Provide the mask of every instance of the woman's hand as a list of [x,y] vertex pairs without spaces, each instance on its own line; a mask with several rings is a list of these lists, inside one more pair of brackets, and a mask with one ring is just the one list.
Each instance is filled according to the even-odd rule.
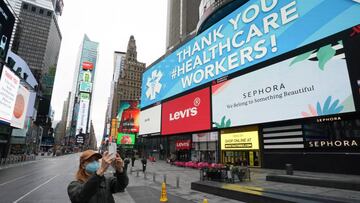
[[108,154],[110,153],[107,151],[103,154],[101,161],[100,168],[96,171],[97,175],[102,176],[103,176],[106,171],[113,161],[113,159],[111,157],[112,154]]
[[116,157],[113,163],[113,167],[115,168],[117,172],[121,173],[123,172],[124,162],[118,153],[117,152]]

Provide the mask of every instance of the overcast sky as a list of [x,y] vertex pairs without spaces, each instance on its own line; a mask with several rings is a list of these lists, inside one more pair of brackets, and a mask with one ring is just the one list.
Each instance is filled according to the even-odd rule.
[[110,94],[110,83],[112,76],[114,66],[113,51],[122,51],[126,52],[128,42],[130,35],[134,35],[136,41],[138,56],[138,61],[146,63],[147,66],[164,54],[165,50],[166,30],[166,18],[167,0],[107,0],[103,1],[93,0],[64,0],[65,5],[62,16],[59,17],[59,24],[62,35],[62,41],[52,98],[52,107],[55,112],[55,120],[60,120],[62,112],[63,104],[66,99],[68,93],[71,89],[74,78],[73,74],[76,65],[76,61],[80,44],[85,33],[93,41],[99,42],[99,56],[97,64],[96,77],[96,83],[94,88],[92,118],[98,143],[102,138],[107,101]]

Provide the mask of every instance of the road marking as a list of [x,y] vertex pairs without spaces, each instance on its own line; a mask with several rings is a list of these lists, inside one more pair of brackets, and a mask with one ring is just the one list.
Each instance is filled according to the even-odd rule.
[[55,176],[43,183],[32,190],[21,197],[13,202],[13,203],[17,203],[21,200],[27,196],[31,193],[35,191],[44,185],[48,183],[54,179],[58,176],[59,176],[59,174]]
[[6,182],[0,184],[0,186],[3,186],[7,184],[15,181],[19,179],[21,179],[25,177],[29,176],[32,174],[27,174],[29,175],[26,175],[16,178],[12,180],[10,180]]

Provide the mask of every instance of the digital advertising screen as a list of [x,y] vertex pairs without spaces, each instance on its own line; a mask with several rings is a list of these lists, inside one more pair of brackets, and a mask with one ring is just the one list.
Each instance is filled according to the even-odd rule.
[[14,108],[17,96],[18,89],[20,84],[20,80],[8,67],[4,65],[3,67],[1,76],[0,81],[0,120],[7,123],[10,123],[12,119],[13,115]]
[[139,133],[139,120],[140,114],[139,101],[137,100],[129,100],[127,101],[120,101],[117,117],[118,133]]
[[157,106],[144,110],[140,112],[140,128],[139,135],[145,135],[149,134],[158,133],[160,132],[161,118],[161,105],[157,105]]
[[22,129],[24,129],[25,126],[24,125],[26,118],[28,105],[30,93],[24,86],[20,85],[19,86],[18,91],[14,108],[13,115],[11,122],[11,126]]
[[210,129],[210,91],[209,87],[204,89],[200,90],[181,97],[175,99],[162,104],[162,117],[161,134],[165,135],[195,131],[198,131]]
[[212,86],[212,99],[213,127],[218,128],[224,128],[245,125],[269,122],[339,114],[351,112],[355,112],[355,108],[352,90],[350,83],[348,68],[342,40],[329,44],[325,44],[314,49],[309,50],[296,56],[255,71],[221,83]]
[[135,143],[135,136],[136,138],[135,134],[131,133],[118,133],[117,144],[124,145],[134,145]]
[[147,69],[143,74],[142,83],[141,108],[145,107],[201,85],[238,71],[253,67],[257,64],[314,42],[360,24],[360,7],[358,1],[348,0],[337,0],[335,4],[323,0],[301,1],[297,0],[291,1],[275,1],[253,0],[246,3],[225,17],[157,63]]

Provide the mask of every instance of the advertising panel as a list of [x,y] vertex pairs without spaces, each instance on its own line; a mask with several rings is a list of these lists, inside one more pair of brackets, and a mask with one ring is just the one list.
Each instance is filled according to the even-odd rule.
[[331,45],[326,45],[281,62],[222,83],[213,86],[212,90],[213,118],[214,127],[221,128],[275,121],[330,115],[355,111],[354,102],[342,42],[339,41]]
[[134,100],[132,101],[121,101],[120,104],[117,117],[118,121],[118,132],[121,133],[138,133],[139,131],[139,117],[140,115],[139,102],[138,100]]
[[153,107],[140,112],[140,130],[139,135],[144,135],[148,134],[159,133],[160,132],[161,116],[161,105],[159,105],[154,107]]
[[203,133],[193,134],[192,137],[192,141],[195,142],[208,142],[217,141],[218,139],[218,132],[205,132],[207,133]]
[[0,1],[0,58],[4,60],[5,61],[7,54],[8,48],[9,50],[9,45],[15,21],[15,17],[14,16],[6,4],[5,1]]
[[31,70],[28,65],[21,57],[9,50],[7,56],[7,63],[9,64],[9,68],[11,68],[15,71],[17,71],[20,67],[21,72],[20,73],[21,77],[32,87],[34,88],[38,83],[35,78],[31,71]]
[[26,112],[28,108],[28,104],[30,93],[24,86],[20,85],[19,86],[18,91],[14,108],[13,115],[11,122],[11,126],[22,129],[24,129],[25,126],[24,125],[26,118],[27,112]]
[[170,101],[163,103],[162,108],[162,121],[161,132],[163,135],[179,133],[195,131],[206,130],[210,129],[210,92],[209,88],[206,88],[192,93]]
[[117,144],[122,144],[131,145],[135,144],[135,134],[131,133],[118,133]]
[[88,82],[80,82],[80,90],[79,88],[80,92],[89,92],[89,94],[92,90],[92,83]]
[[254,65],[280,55],[309,44],[313,42],[360,24],[360,7],[358,2],[347,0],[339,0],[331,4],[323,0],[304,1],[254,0],[245,4],[182,46],[165,58],[145,71],[143,77],[141,103],[142,108],[203,84]]
[[80,99],[83,100],[90,100],[90,94],[86,93],[80,93]]
[[92,75],[90,71],[84,71],[82,74],[82,76],[81,81],[86,82],[87,82],[91,83]]
[[93,63],[89,62],[85,61],[87,62],[83,62],[82,65],[82,69],[85,70],[93,70],[94,66]]
[[84,144],[84,135],[82,134],[78,134],[80,135],[76,135],[76,144]]
[[252,131],[237,132],[221,134],[221,150],[258,150],[259,148],[259,137],[257,129]]
[[5,122],[10,123],[12,118],[18,90],[20,82],[20,80],[8,67],[4,65],[3,68],[0,80],[0,120]]
[[80,100],[79,111],[77,119],[76,130],[76,134],[79,134],[81,129],[81,132],[84,133],[86,132],[88,116],[89,106],[89,101],[87,100]]

